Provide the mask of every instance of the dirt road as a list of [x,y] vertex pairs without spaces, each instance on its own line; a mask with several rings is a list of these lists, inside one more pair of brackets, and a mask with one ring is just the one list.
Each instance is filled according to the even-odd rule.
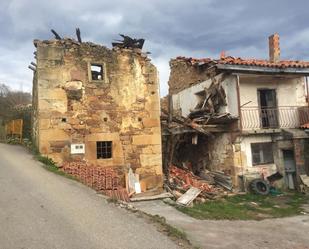
[[111,249],[117,248],[122,249],[140,248],[151,249],[167,248],[171,249],[178,248],[171,240],[160,233],[151,224],[147,224],[144,220],[124,210],[107,203],[105,199],[86,187],[79,183],[54,174],[45,170],[22,147],[0,144],[0,249],[102,249],[106,248]]

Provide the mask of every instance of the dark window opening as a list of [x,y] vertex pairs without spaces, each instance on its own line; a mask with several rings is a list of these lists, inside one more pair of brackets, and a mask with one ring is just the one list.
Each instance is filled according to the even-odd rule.
[[112,158],[112,141],[98,141],[97,144],[97,159],[105,159]]
[[62,118],[61,121],[62,122],[66,123],[65,122],[67,121],[66,118]]
[[253,143],[251,144],[252,160],[252,164],[254,165],[265,164],[274,163],[273,153],[273,149],[271,141],[267,143]]
[[260,89],[259,91],[258,89],[259,104],[260,114],[261,124],[262,128],[277,128],[279,124],[278,119],[278,112],[276,98],[276,90],[272,89]]
[[94,80],[103,80],[103,65],[97,64],[91,64],[91,79]]

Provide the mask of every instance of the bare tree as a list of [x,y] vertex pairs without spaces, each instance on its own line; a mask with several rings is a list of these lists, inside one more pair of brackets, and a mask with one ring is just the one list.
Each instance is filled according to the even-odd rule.
[[31,94],[26,92],[18,91],[12,91],[8,86],[4,84],[0,84],[0,119],[4,120],[8,119],[14,115],[14,113],[13,109],[16,107],[29,104],[31,103]]

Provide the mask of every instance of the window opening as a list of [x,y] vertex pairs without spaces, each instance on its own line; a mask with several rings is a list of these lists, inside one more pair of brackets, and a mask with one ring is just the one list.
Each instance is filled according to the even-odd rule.
[[105,159],[112,158],[112,141],[97,141],[97,159]]

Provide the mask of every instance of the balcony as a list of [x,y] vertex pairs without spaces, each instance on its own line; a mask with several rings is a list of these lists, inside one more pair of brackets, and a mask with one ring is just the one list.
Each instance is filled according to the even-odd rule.
[[309,122],[309,107],[307,106],[300,107],[294,106],[280,106],[282,107],[272,108],[246,107],[241,108],[241,112],[242,128],[244,130],[269,129],[288,128],[298,128],[302,125]]

